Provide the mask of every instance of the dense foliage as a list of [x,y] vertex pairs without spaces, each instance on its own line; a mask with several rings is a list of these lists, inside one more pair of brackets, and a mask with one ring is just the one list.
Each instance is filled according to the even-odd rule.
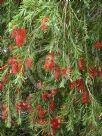
[[3,136],[41,136],[102,136],[102,1],[100,0],[28,0],[0,0],[0,135]]

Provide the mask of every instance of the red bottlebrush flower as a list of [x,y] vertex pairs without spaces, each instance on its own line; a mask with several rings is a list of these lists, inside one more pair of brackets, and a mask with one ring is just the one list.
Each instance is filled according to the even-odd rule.
[[51,101],[50,104],[50,111],[54,111],[56,107],[56,105],[55,101]]
[[40,119],[44,119],[45,115],[45,112],[40,110],[38,113],[39,120]]
[[59,127],[60,129],[60,124],[58,119],[54,118],[56,119],[51,120],[51,126],[54,133]]
[[17,46],[20,48],[21,47],[25,44],[26,40],[26,29],[22,28],[18,28],[20,29],[15,29],[12,33],[12,37],[15,38]]
[[15,28],[12,32],[11,38],[12,36],[12,38],[16,38],[17,34],[17,30],[19,30]]
[[69,83],[69,88],[71,91],[74,90],[75,86],[75,82],[74,81]]
[[102,42],[98,42],[95,44],[95,48],[98,49],[102,49]]
[[12,72],[13,74],[17,74],[19,72],[18,69],[18,65],[19,64],[15,63],[13,64],[12,65]]
[[24,28],[17,28],[19,29],[14,29],[12,33],[12,38],[16,38],[17,36],[26,37],[26,29]]
[[65,77],[67,74],[67,68],[63,68],[61,72],[63,74],[61,75]]
[[44,17],[46,18],[43,18],[41,22],[42,24],[46,24],[49,20],[49,17]]
[[13,64],[17,62],[16,58],[11,57],[11,58],[8,59],[8,64],[12,65]]
[[54,75],[56,80],[59,80],[61,75],[61,69],[59,65],[57,65],[54,70]]
[[31,69],[33,65],[33,61],[32,58],[27,58],[26,61],[26,67],[30,69]]
[[3,89],[3,83],[0,82],[0,91],[4,90]]
[[19,49],[21,47],[25,44],[26,41],[26,38],[19,36],[18,36],[15,38],[16,42],[17,45]]
[[78,91],[84,91],[85,87],[85,83],[83,79],[78,79],[74,81],[69,84],[69,88],[70,90],[74,90],[75,86],[76,87]]
[[44,68],[46,71],[50,71],[53,70],[55,62],[55,58],[54,53],[51,53],[47,55],[45,61]]
[[83,104],[87,104],[89,100],[89,92],[83,92],[82,95],[82,102]]
[[85,83],[83,79],[79,79],[75,81],[76,83],[76,87],[78,91],[84,91],[85,87]]
[[9,64],[11,65],[12,71],[13,74],[17,74],[19,71],[20,73],[20,71],[22,67],[22,62],[19,58],[15,57],[11,57],[13,58],[9,58],[8,63]]
[[99,71],[99,77],[102,77],[102,67],[99,67],[98,73]]
[[89,68],[89,73],[91,78],[94,79],[95,79],[97,75],[97,71],[96,67],[91,67],[93,68]]
[[42,100],[47,101],[48,101],[49,97],[48,99],[48,93],[46,92],[42,94]]
[[17,103],[16,106],[17,112],[18,110],[29,111],[31,109],[31,105],[27,102],[21,101]]
[[21,108],[22,106],[22,110],[27,111],[29,111],[31,109],[31,105],[27,102],[23,102]]
[[[18,70],[16,71],[16,66],[14,71],[17,72],[17,73],[20,72],[20,71],[22,67],[22,62],[20,60],[18,63],[17,61],[17,66]],[[13,65],[14,65],[14,64],[13,63]],[[23,71],[22,70],[22,72],[23,72]],[[15,72],[15,74],[16,74],[16,73]]]
[[47,24],[49,20],[49,19],[50,18],[46,17],[42,19],[41,24],[41,29],[42,31],[46,31],[48,28]]
[[84,59],[85,58],[80,58],[78,62],[78,67],[80,71],[85,71],[86,67],[86,63]]
[[41,29],[42,31],[46,31],[48,28],[49,27],[45,25],[41,25]]

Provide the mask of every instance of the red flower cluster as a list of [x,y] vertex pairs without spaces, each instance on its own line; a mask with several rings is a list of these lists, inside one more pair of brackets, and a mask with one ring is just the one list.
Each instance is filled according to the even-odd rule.
[[86,92],[86,91],[82,93],[82,102],[83,104],[87,104],[89,100],[89,92]]
[[10,64],[12,69],[12,73],[15,74],[19,73],[22,67],[22,63],[21,60],[16,57],[11,57],[13,58],[9,58],[8,63],[9,64]]
[[54,71],[54,75],[56,80],[59,80],[61,76],[64,77],[66,77],[67,73],[70,72],[71,72],[71,68],[66,68],[68,67],[62,68],[59,66],[61,65],[56,65]]
[[50,18],[46,17],[42,19],[41,26],[41,30],[46,31],[48,28],[47,24],[49,20],[49,19]]
[[44,119],[45,115],[45,112],[43,110],[39,110],[41,111],[38,111],[38,115],[39,119]]
[[26,67],[30,69],[31,69],[33,65],[33,61],[32,58],[27,58],[26,61]]
[[85,88],[85,83],[83,79],[82,78],[77,80],[76,81],[76,86],[77,90],[83,92]]
[[46,92],[42,94],[42,100],[46,101],[50,101],[49,104],[49,111],[52,112],[55,110],[56,106],[56,104],[54,100],[51,99],[57,94],[58,90],[59,89],[53,89],[49,92]]
[[49,109],[51,110],[49,111],[54,111],[56,107],[56,105],[55,101],[52,100],[50,103]]
[[95,44],[95,48],[98,49],[102,49],[102,42],[98,42]]
[[85,58],[80,58],[78,62],[78,67],[80,71],[85,71],[86,69],[86,63],[84,59]]
[[42,100],[47,101],[49,100],[49,93],[46,92],[42,94]]
[[20,29],[14,29],[12,33],[12,38],[15,38],[16,43],[19,48],[21,47],[25,44],[26,40],[26,29],[22,28],[18,28]]
[[87,91],[85,91],[85,83],[83,79],[81,78],[82,79],[78,79],[70,83],[69,86],[70,90],[72,90],[76,87],[77,90],[81,92],[81,99],[83,104],[87,104],[89,99],[89,92]]
[[59,80],[61,75],[61,69],[59,65],[56,65],[55,69],[54,70],[54,75],[56,80]]
[[51,53],[46,56],[44,67],[44,68],[46,71],[50,71],[54,70],[54,76],[56,80],[59,80],[61,76],[63,77],[67,77],[66,76],[68,72],[70,74],[72,70],[70,67],[66,67],[62,68],[61,67],[60,65],[55,63],[55,57],[54,52]]
[[23,100],[19,101],[16,105],[17,112],[18,110],[29,111],[31,109],[31,105],[27,102],[25,102]]
[[67,68],[63,68],[61,71],[63,77],[64,75],[64,78],[67,74]]
[[83,92],[85,88],[85,83],[83,79],[81,78],[82,79],[77,79],[77,80],[70,82],[69,87],[70,90],[72,90],[76,87],[77,90]]
[[38,113],[38,123],[42,124],[40,125],[45,125],[46,123],[45,116],[47,112],[48,114],[48,110],[43,109],[43,107],[39,104],[37,104],[36,107],[36,109]]
[[57,94],[58,90],[59,89],[53,89],[49,92],[46,92],[42,94],[42,100],[47,101],[52,97],[53,97]]
[[44,68],[46,71],[50,71],[53,70],[55,62],[55,56],[53,52],[49,54],[46,56],[44,67]]
[[53,131],[54,134],[58,128],[59,129],[61,126],[61,118],[59,117],[54,118],[56,119],[51,120],[51,127]]
[[75,81],[69,83],[69,88],[71,91],[74,90],[75,86]]

